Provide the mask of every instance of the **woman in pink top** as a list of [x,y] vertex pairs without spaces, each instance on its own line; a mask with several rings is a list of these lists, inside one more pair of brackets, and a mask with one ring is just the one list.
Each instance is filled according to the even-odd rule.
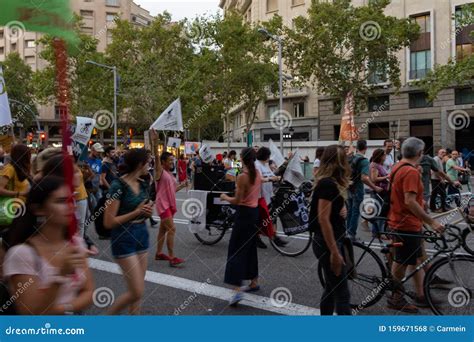
[[4,277],[8,282],[9,293],[19,295],[14,304],[16,313],[34,315],[54,315],[71,314],[85,310],[91,305],[94,287],[92,277],[87,264],[86,254],[87,250],[83,242],[79,237],[72,243],[66,238],[68,226],[74,211],[68,204],[68,197],[73,196],[61,177],[47,176],[33,186],[28,196],[25,215],[16,220],[8,241],[9,248],[4,261]]
[[[261,196],[261,176],[255,169],[256,153],[253,148],[244,148],[241,153],[241,160],[244,167],[243,172],[237,178],[235,197],[231,197],[225,194],[221,194],[221,199],[237,206],[237,211],[229,244],[227,261],[225,273],[225,283],[235,286],[235,293],[229,303],[229,305],[234,306],[243,299],[243,291],[249,292],[259,290],[258,279],[258,267],[257,246],[258,224],[259,213],[258,210],[258,201]],[[243,280],[251,280],[250,285],[244,288],[241,287]]]
[[[161,219],[157,241],[157,250],[155,256],[155,260],[162,260],[169,261],[170,267],[178,267],[185,263],[183,259],[177,258],[174,254],[174,240],[176,229],[173,218],[177,211],[176,198],[176,192],[187,186],[186,181],[177,185],[176,180],[171,172],[174,167],[174,158],[172,154],[164,151],[161,156],[158,155],[157,146],[158,135],[155,130],[151,130],[151,140],[155,158],[155,165],[156,197],[156,205],[157,211]],[[168,255],[162,253],[165,239],[168,251]]]

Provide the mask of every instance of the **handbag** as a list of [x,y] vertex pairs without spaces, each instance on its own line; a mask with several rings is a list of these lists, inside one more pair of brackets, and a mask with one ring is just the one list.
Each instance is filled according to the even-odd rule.
[[[13,197],[2,196],[1,198],[0,196],[0,231],[3,228],[11,225],[13,221],[15,214],[11,212],[13,208],[12,203]],[[13,185],[13,179],[9,179],[6,189],[12,191],[13,191],[14,186]]]

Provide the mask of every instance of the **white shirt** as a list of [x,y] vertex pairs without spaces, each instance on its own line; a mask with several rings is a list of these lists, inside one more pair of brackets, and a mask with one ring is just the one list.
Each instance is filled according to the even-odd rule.
[[313,164],[313,168],[319,168],[320,166],[320,159],[315,159]]
[[[273,193],[273,183],[271,182],[262,182],[261,192],[261,196],[265,198],[267,205],[270,205],[271,200]],[[262,178],[267,178],[272,177],[275,175],[274,174],[271,170],[268,164],[269,163],[265,164],[261,161],[257,160],[255,164],[256,169],[260,172]]]
[[388,173],[390,173],[392,168],[394,164],[393,155],[391,152],[390,154],[386,154],[386,158],[384,162],[383,166]]

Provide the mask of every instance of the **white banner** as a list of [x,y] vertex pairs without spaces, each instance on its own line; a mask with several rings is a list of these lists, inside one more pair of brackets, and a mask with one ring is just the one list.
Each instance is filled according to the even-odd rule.
[[96,123],[96,120],[92,118],[84,117],[76,117],[77,121],[76,129],[72,137],[72,141],[73,140],[80,143],[84,145],[88,144],[91,137],[91,135]]
[[10,107],[7,93],[6,88],[6,84],[3,75],[3,70],[1,66],[0,67],[0,126],[4,126],[11,125],[13,124],[12,119]]
[[204,161],[206,163],[210,163],[214,160],[214,156],[211,149],[208,145],[204,144],[203,144],[199,151],[200,156],[203,162]]
[[296,150],[293,156],[289,161],[285,172],[283,176],[284,180],[285,180],[293,185],[298,189],[301,185],[305,180],[305,179],[301,166],[300,156],[298,150]]
[[173,102],[158,118],[150,127],[150,129],[160,130],[167,131],[184,131],[183,126],[182,114],[181,105],[180,99],[179,98]]
[[285,160],[283,156],[278,148],[271,138],[269,141],[269,147],[271,154],[270,159],[275,162],[278,168],[279,167],[283,164]]
[[179,148],[181,144],[181,139],[179,138],[175,138],[172,137],[168,138],[167,146],[170,147],[175,148]]

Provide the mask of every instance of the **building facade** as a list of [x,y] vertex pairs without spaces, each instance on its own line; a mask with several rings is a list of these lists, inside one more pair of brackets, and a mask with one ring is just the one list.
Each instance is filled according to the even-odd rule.
[[[72,10],[83,18],[83,32],[95,37],[98,41],[97,48],[99,52],[104,52],[107,46],[111,43],[112,39],[111,29],[114,27],[114,19],[118,17],[123,20],[128,20],[138,27],[149,26],[154,19],[152,15],[145,9],[136,4],[131,0],[70,0]],[[35,42],[41,37],[42,33],[30,32],[26,32],[22,33],[21,39],[11,40],[4,31],[4,28],[0,27],[0,61],[4,61],[7,55],[12,52],[17,52],[32,69],[33,71],[40,70],[48,63],[40,58],[40,47]],[[46,134],[48,142],[57,142],[61,141],[60,127],[60,116],[59,109],[53,105],[38,106],[39,116],[39,123],[42,129]],[[21,130],[20,136],[24,137],[25,133]]]
[[[357,115],[356,122],[361,138],[375,140],[391,138],[399,136],[417,136],[424,140],[432,151],[442,146],[474,151],[474,94],[471,88],[454,87],[443,90],[432,104],[428,102],[424,93],[414,85],[415,81],[423,78],[435,64],[445,64],[451,59],[460,59],[473,54],[473,44],[468,33],[474,29],[473,25],[457,30],[453,17],[461,6],[473,2],[472,0],[394,0],[386,9],[386,14],[400,18],[411,18],[419,24],[421,29],[420,38],[409,47],[400,51],[398,57],[400,62],[402,87],[397,94],[391,84],[385,81],[383,75],[374,75],[369,81],[377,86],[376,94],[368,99],[366,109]],[[340,102],[309,87],[301,89],[286,89],[285,94],[284,109],[293,116],[292,140],[338,140],[341,119],[340,110]],[[281,15],[287,26],[291,26],[295,17],[306,14],[307,10],[311,4],[311,0],[221,0],[220,7],[225,10],[239,10],[244,19],[254,24],[268,20],[275,14]],[[260,106],[258,119],[253,127],[254,141],[265,141],[270,137],[279,140],[279,132],[271,127],[269,118],[271,113],[278,108],[278,99],[271,98]],[[231,126],[233,139],[237,140],[245,137],[240,116],[237,112]],[[367,5],[370,0],[353,0],[354,5]]]

